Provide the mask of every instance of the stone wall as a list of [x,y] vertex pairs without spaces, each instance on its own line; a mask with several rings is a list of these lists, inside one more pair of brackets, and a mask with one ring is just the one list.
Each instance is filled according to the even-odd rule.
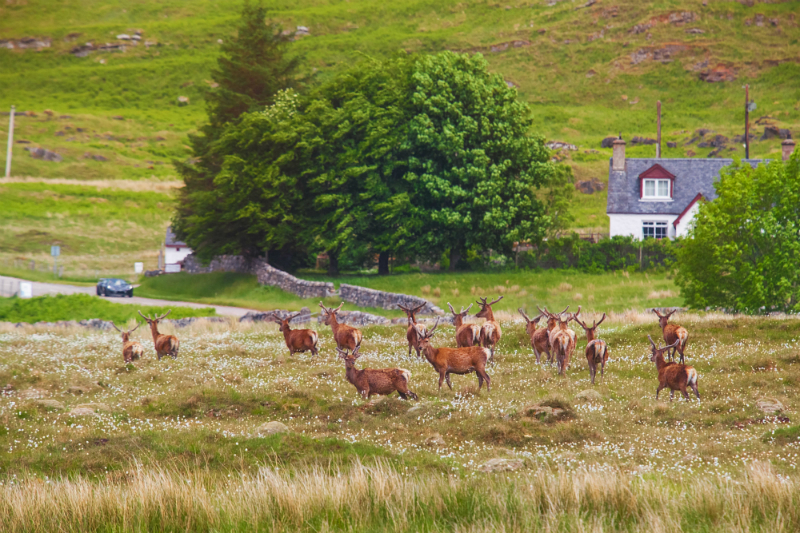
[[216,256],[207,266],[203,266],[194,254],[190,254],[183,260],[183,271],[192,274],[216,272],[232,272],[248,274],[252,274],[255,266],[260,260],[248,261],[243,256],[229,255]]
[[357,305],[361,307],[375,307],[385,309],[398,309],[398,304],[408,307],[414,307],[425,304],[419,314],[433,314],[440,315],[444,314],[443,310],[424,299],[419,297],[398,293],[393,293],[345,284],[341,284],[339,288],[339,296],[343,301]]
[[334,284],[329,282],[316,282],[299,279],[281,270],[274,268],[261,259],[254,269],[256,275],[260,284],[274,286],[278,287],[285,291],[290,292],[302,298],[324,298],[336,294]]

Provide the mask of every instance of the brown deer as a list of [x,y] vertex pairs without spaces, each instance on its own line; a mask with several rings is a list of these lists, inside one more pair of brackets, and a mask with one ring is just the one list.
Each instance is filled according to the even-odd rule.
[[291,330],[289,323],[290,321],[301,314],[300,312],[289,314],[285,319],[281,319],[273,313],[268,316],[268,320],[279,324],[279,329],[283,334],[285,339],[285,343],[290,352],[290,357],[295,353],[302,353],[310,350],[313,357],[318,355],[318,335],[316,331],[309,329],[303,329]]
[[159,317],[153,318],[143,315],[140,310],[139,313],[147,322],[150,327],[158,360],[167,355],[171,356],[173,359],[177,359],[179,347],[179,341],[174,335],[166,335],[159,333],[157,325],[163,319],[170,314],[171,310],[163,315]]
[[337,347],[352,351],[359,347],[362,341],[362,334],[360,330],[348,325],[339,323],[336,315],[341,310],[343,303],[337,308],[326,308],[321,301],[319,305],[322,308],[324,316],[324,324],[332,328],[333,334]]
[[457,347],[468,347],[480,344],[480,335],[481,327],[477,324],[466,324],[463,322],[467,315],[473,304],[471,304],[465,309],[462,305],[460,313],[456,313],[452,306],[448,301],[448,305],[453,316],[453,323],[456,329],[456,341]]
[[345,361],[346,371],[346,379],[354,386],[366,401],[374,394],[387,395],[397,391],[401,398],[418,400],[418,396],[408,388],[411,372],[403,368],[373,369],[367,369],[357,370],[354,365],[360,355],[358,346],[351,354],[337,347],[339,357]]
[[427,304],[423,303],[416,307],[408,307],[398,304],[398,307],[404,311],[408,319],[407,338],[409,351],[408,352],[409,357],[411,356],[412,350],[416,350],[417,358],[421,357],[420,350],[418,346],[419,337],[425,333],[426,327],[422,324],[417,324],[415,315]]
[[659,384],[656,394],[657,400],[661,390],[668,387],[670,388],[670,400],[672,401],[675,390],[680,390],[685,399],[689,399],[687,392],[687,386],[691,387],[695,394],[698,400],[700,400],[698,388],[698,373],[692,366],[686,365],[680,363],[668,362],[664,360],[663,354],[676,346],[680,342],[677,339],[672,345],[668,345],[663,348],[658,348],[649,335],[647,335],[652,347],[652,353],[650,360],[655,363],[658,373]]
[[540,355],[536,348],[534,337],[535,337],[537,331],[542,331],[537,329],[540,319],[545,315],[541,314],[532,320],[525,313],[522,308],[519,308],[518,311],[522,316],[526,322],[526,333],[529,337],[532,348],[533,348],[537,358],[537,364],[539,361]]
[[135,328],[125,331],[120,330],[112,321],[111,323],[113,327],[122,334],[123,350],[123,358],[125,363],[129,363],[142,357],[143,353],[143,348],[139,342],[134,341],[130,341],[130,336],[140,325],[138,322]]
[[601,376],[604,380],[604,368],[608,358],[608,347],[606,342],[597,338],[596,333],[596,329],[606,318],[606,313],[604,313],[599,322],[593,320],[593,324],[590,328],[586,324],[576,317],[575,321],[585,330],[588,343],[585,352],[589,368],[592,384],[595,384],[595,378],[598,364],[600,366]]
[[580,305],[577,313],[573,314],[563,312],[556,316],[557,320],[557,325],[550,334],[549,341],[556,360],[558,370],[560,375],[564,375],[566,369],[569,365],[571,357],[576,345],[576,336],[574,331],[567,327],[570,320],[576,319],[580,312]]
[[[539,329],[535,332],[533,337],[534,349],[537,359],[537,363],[540,362],[541,354],[546,352],[547,356],[547,362],[552,364],[553,356],[552,358],[551,347],[549,337],[552,332],[558,324],[558,315],[551,313],[545,308],[543,310],[537,306],[537,308],[543,315],[548,317],[546,328]],[[568,305],[559,315],[564,313],[569,309]]]
[[[674,360],[674,356],[676,349],[680,356],[680,363],[684,364],[684,352],[688,338],[688,331],[683,327],[677,324],[669,324],[667,320],[678,310],[674,310],[664,315],[660,314],[655,308],[653,311],[659,318],[659,324],[662,329],[663,337],[667,345],[675,345],[668,354],[670,361]],[[676,345],[676,341],[679,341]]]
[[486,303],[487,298],[482,298],[476,302],[482,309],[474,316],[477,318],[485,318],[486,322],[482,325],[480,335],[480,344],[484,347],[490,349],[490,361],[494,360],[495,349],[501,338],[502,332],[500,325],[494,318],[491,306],[503,299],[502,295],[490,303]]
[[435,348],[430,344],[430,340],[433,336],[438,326],[438,318],[436,324],[430,331],[421,337],[419,345],[427,360],[439,374],[439,393],[444,380],[452,391],[452,386],[449,374],[463,375],[476,372],[480,391],[485,380],[489,392],[491,380],[485,370],[486,363],[490,353],[488,349],[478,346],[451,348]]

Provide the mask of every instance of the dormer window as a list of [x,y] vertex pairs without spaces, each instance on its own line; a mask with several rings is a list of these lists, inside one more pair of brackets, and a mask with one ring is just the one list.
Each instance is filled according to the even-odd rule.
[[662,199],[670,199],[670,180],[666,179],[646,179],[642,181],[644,185],[643,198]]
[[658,164],[655,164],[643,173],[639,175],[640,195],[640,199],[644,201],[671,201],[673,196],[673,189],[675,176]]

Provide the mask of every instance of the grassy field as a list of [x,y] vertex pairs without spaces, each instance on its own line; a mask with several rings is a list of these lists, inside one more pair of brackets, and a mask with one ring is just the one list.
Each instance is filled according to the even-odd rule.
[[78,320],[97,318],[123,324],[133,320],[143,322],[136,311],[141,311],[146,315],[163,314],[171,309],[170,318],[209,316],[216,314],[213,308],[198,309],[183,307],[134,306],[113,303],[103,299],[83,294],[65,295],[45,296],[28,299],[8,298],[0,298],[0,321],[9,322],[28,322]]
[[[400,50],[429,53],[454,50],[485,53],[493,70],[518,87],[521,97],[532,104],[535,128],[549,139],[574,143],[578,149],[562,155],[574,168],[577,179],[606,179],[610,149],[600,149],[601,138],[621,132],[625,138],[655,136],[654,106],[659,98],[664,103],[664,141],[676,142],[678,147],[663,150],[666,157],[706,156],[714,148],[699,148],[693,131],[703,127],[730,138],[743,132],[743,84],[749,83],[758,107],[752,121],[765,116],[770,124],[797,132],[800,128],[800,64],[800,32],[795,18],[796,2],[767,3],[711,2],[704,5],[684,0],[598,2],[587,7],[580,1],[526,2],[401,0],[377,6],[371,0],[268,2],[271,17],[286,28],[308,27],[311,34],[294,42],[293,51],[304,57],[303,68],[325,80],[365,56],[385,57]],[[15,176],[89,179],[175,180],[170,159],[187,157],[186,136],[204,120],[203,96],[220,41],[232,35],[240,2],[200,0],[189,7],[178,1],[125,3],[114,0],[10,1],[0,7],[0,39],[50,38],[50,46],[39,49],[0,48],[0,110],[12,104],[32,113],[19,118],[16,138],[30,144],[15,144]],[[576,229],[607,232],[604,191],[575,201]],[[124,50],[94,51],[80,58],[68,52],[85,42],[125,44]],[[37,145],[62,153],[63,163],[33,160],[22,148]],[[780,139],[754,140],[751,153],[756,157],[778,155]],[[729,74],[734,80],[709,84],[700,78],[713,69]],[[628,146],[632,157],[653,156],[654,146]],[[723,156],[743,156],[742,144],[730,140]],[[132,34],[142,30],[141,44],[116,40],[118,33]],[[177,96],[188,96],[190,104],[179,108]],[[764,122],[753,126],[760,137]]]
[[[670,307],[681,306],[683,301],[670,275],[654,273],[628,273],[584,274],[572,271],[552,270],[537,272],[520,270],[498,273],[448,273],[400,274],[388,276],[343,276],[335,279],[336,284],[345,283],[386,291],[417,295],[429,300],[446,311],[448,301],[456,307],[468,305],[479,297],[495,298],[502,295],[503,299],[494,308],[496,312],[515,315],[520,306],[535,314],[537,305],[560,310],[570,304],[573,310],[582,305],[584,310],[602,312],[618,312],[656,307]],[[195,274],[178,274],[142,279],[136,295],[148,297],[247,307],[264,310],[277,309],[298,310],[304,306],[316,310],[319,299],[300,299],[277,288],[259,285],[254,276],[230,273]],[[405,316],[401,311],[369,309],[370,312],[392,317]],[[327,277],[307,272],[298,274],[304,279],[330,281]],[[338,297],[326,298],[326,305],[339,305]]]
[[[365,403],[344,379],[343,365],[335,356],[329,328],[319,327],[321,356],[288,355],[274,324],[195,325],[177,331],[182,344],[179,359],[156,362],[148,331],[135,332],[147,355],[134,365],[124,366],[118,334],[45,328],[2,329],[0,339],[0,409],[0,518],[7,531],[91,530],[238,531],[465,531],[796,531],[800,525],[800,476],[796,473],[800,430],[795,424],[800,355],[797,319],[683,315],[676,317],[691,332],[686,361],[698,370],[701,402],[655,400],[656,372],[648,357],[647,333],[658,339],[660,331],[651,315],[630,313],[612,317],[601,326],[600,336],[609,342],[611,356],[604,381],[597,383],[593,399],[581,340],[566,377],[558,377],[551,366],[536,364],[520,321],[505,321],[496,364],[489,368],[493,391],[477,391],[475,376],[453,376],[454,390],[436,391],[437,378],[428,363],[406,356],[404,327],[366,327],[359,368],[405,367],[412,372],[411,386],[421,401],[405,402],[393,397]],[[266,436],[260,428],[271,420],[287,424],[288,432]],[[435,345],[452,344],[453,328],[441,327]],[[765,399],[782,403],[777,412],[766,414],[760,406]],[[556,417],[541,411],[542,406],[564,409]]]

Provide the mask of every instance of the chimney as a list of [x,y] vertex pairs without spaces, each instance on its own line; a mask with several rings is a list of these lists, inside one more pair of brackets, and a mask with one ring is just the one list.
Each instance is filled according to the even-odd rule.
[[612,169],[612,170],[617,171],[625,171],[625,149],[626,143],[621,137],[613,141]]
[[788,161],[792,155],[796,144],[794,140],[790,139],[786,139],[781,143],[782,151],[782,161]]

